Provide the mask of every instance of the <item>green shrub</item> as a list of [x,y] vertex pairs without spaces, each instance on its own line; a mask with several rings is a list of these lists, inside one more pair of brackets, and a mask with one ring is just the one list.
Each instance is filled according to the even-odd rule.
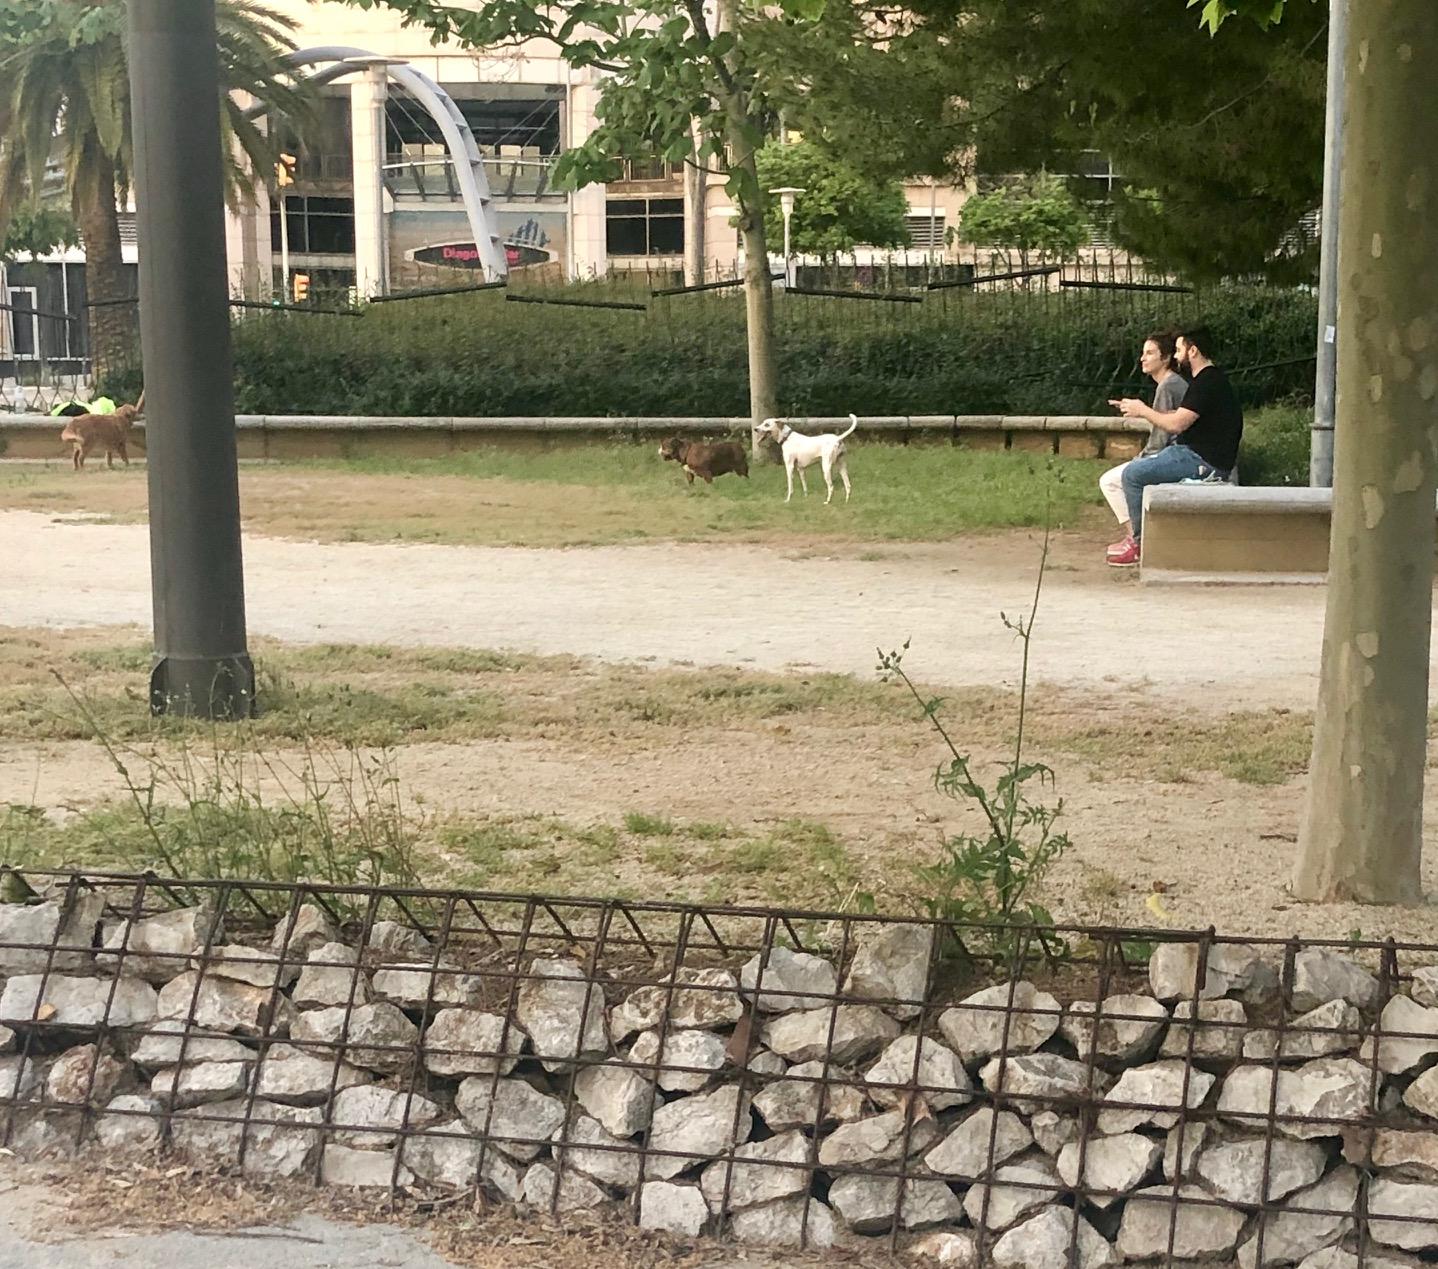
[[[374,306],[360,319],[274,312],[247,316],[235,324],[236,402],[241,413],[499,416],[742,415],[748,412],[743,299],[735,292],[653,299],[645,312],[506,303],[499,291]],[[781,410],[794,414],[1107,413],[1107,397],[1139,389],[1135,359],[1145,333],[1178,318],[1200,317],[1222,334],[1243,400],[1252,407],[1311,390],[1312,363],[1278,365],[1311,355],[1316,315],[1311,295],[1276,288],[1226,287],[1191,296],[1093,291],[977,293],[963,290],[932,292],[921,306],[798,296],[778,297],[776,325]]]
[[1310,433],[1313,411],[1309,406],[1282,403],[1250,414],[1246,420],[1240,458],[1239,478],[1244,485],[1285,485],[1306,486],[1309,481]]

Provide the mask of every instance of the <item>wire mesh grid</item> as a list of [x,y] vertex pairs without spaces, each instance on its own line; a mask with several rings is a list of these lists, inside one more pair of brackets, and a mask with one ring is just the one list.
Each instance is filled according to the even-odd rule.
[[58,1150],[160,1144],[248,1174],[375,1185],[391,1193],[460,1189],[559,1212],[602,1204],[643,1225],[665,1224],[670,1204],[689,1205],[696,1232],[821,1247],[847,1236],[902,1246],[920,1229],[962,1230],[982,1263],[1029,1263],[1038,1239],[1076,1267],[1111,1259],[1283,1265],[1339,1243],[1360,1267],[1393,1250],[1438,1249],[1438,945],[1317,940],[1236,940],[1206,933],[1086,927],[1004,930],[913,919],[528,895],[25,873],[29,903],[0,905],[0,1040],[13,1036],[0,1065],[0,1145]]

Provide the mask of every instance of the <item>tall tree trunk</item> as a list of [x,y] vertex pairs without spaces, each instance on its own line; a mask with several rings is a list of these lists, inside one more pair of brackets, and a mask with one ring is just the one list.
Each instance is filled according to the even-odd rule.
[[132,293],[124,274],[116,195],[116,177],[114,165],[92,140],[80,165],[72,191],[72,213],[78,226],[86,256],[86,288],[88,300],[96,305],[89,310],[90,355],[96,380],[126,368],[137,355],[137,310],[132,306],[103,303],[131,297]]
[[1432,0],[1371,0],[1351,6],[1340,250],[1340,290],[1333,527],[1320,686],[1308,790],[1293,888],[1299,898],[1322,901],[1412,902],[1419,899],[1435,528],[1435,420],[1438,416],[1438,317],[1431,290],[1438,271],[1438,111],[1433,108],[1432,67],[1438,63],[1438,5]]

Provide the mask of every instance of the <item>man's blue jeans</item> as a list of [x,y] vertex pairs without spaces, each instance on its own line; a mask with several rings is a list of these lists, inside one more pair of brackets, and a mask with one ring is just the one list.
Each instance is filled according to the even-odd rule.
[[1196,452],[1180,442],[1175,442],[1156,454],[1136,459],[1127,464],[1122,473],[1122,486],[1127,506],[1132,534],[1135,539],[1141,538],[1143,492],[1146,487],[1206,476],[1214,470]]

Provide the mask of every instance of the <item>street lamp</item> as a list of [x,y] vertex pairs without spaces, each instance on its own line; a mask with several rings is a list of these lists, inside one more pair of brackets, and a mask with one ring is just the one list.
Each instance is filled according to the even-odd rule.
[[791,224],[796,195],[806,192],[803,187],[778,187],[769,190],[770,194],[779,194],[783,221],[783,248],[785,283],[786,290],[792,288],[794,283],[791,255]]

